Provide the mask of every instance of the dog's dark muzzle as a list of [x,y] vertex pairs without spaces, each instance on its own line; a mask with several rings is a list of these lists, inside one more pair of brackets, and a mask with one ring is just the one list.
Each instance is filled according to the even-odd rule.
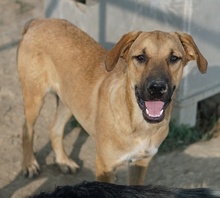
[[135,89],[135,93],[139,107],[141,108],[144,119],[149,122],[159,122],[163,120],[165,115],[165,111],[171,100],[172,95],[174,90],[175,90],[175,86],[172,87],[168,81],[159,79],[160,80],[154,80],[148,81],[140,87],[136,86]]
[[166,81],[162,80],[152,80],[154,81],[150,81],[146,86],[146,89],[150,98],[155,99],[159,99],[159,100],[163,98],[163,97],[166,93],[168,90],[168,83],[167,85]]

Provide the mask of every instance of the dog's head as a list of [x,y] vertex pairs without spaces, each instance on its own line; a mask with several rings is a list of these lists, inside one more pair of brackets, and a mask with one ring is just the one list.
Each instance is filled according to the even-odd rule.
[[119,59],[124,59],[125,65],[126,77],[135,96],[138,104],[142,112],[144,119],[149,122],[159,122],[163,120],[165,115],[165,112],[172,99],[174,93],[182,77],[184,65],[185,66],[189,60],[196,60],[198,68],[201,73],[205,73],[207,68],[207,62],[201,53],[190,35],[183,33],[169,33],[158,31],[151,32],[131,32],[123,36],[119,42],[107,54],[105,64],[107,71],[112,72],[119,61]]

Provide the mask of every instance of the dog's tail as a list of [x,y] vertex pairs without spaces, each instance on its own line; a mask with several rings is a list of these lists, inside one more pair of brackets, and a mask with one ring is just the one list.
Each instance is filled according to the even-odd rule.
[[37,20],[34,18],[32,19],[27,22],[26,23],[24,26],[22,33],[23,37],[25,35],[29,28],[29,27],[34,20]]

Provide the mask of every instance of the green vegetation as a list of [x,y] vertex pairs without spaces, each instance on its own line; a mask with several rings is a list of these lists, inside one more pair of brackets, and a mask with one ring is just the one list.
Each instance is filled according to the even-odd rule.
[[78,122],[74,117],[75,116],[72,116],[69,122],[71,127],[71,128],[80,127],[80,124]]
[[171,121],[170,125],[170,129],[167,137],[161,145],[159,149],[159,152],[162,153],[170,152],[175,150],[179,150],[183,149],[187,146],[200,140],[202,140],[209,139],[211,135],[205,132],[197,127],[190,127],[187,125],[176,125],[174,121]]

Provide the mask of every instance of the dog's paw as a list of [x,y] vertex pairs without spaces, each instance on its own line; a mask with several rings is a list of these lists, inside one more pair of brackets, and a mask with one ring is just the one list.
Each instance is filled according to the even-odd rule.
[[57,163],[59,166],[62,172],[66,174],[69,173],[76,173],[79,168],[79,167],[74,161],[70,159],[66,159],[65,161],[61,162],[57,162]]
[[31,164],[27,165],[23,165],[23,175],[28,178],[33,178],[34,176],[38,176],[40,173],[40,167],[37,161],[35,159]]

